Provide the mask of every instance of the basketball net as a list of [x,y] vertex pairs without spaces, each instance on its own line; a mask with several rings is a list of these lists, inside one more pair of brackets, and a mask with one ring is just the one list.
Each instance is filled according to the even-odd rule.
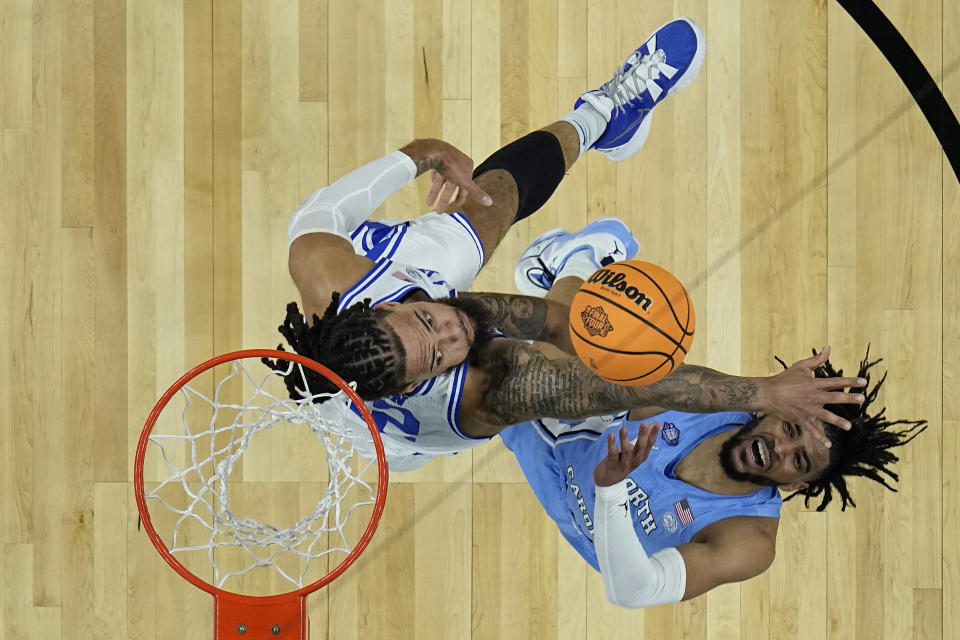
[[[379,436],[366,408],[350,387],[319,365],[294,354],[261,349],[222,355],[192,370],[173,385],[155,406],[140,438],[135,467],[135,483],[138,505],[147,533],[166,561],[186,579],[217,598],[215,638],[245,634],[250,625],[267,624],[274,638],[307,638],[306,624],[302,611],[299,636],[289,630],[291,622],[258,621],[250,613],[271,599],[290,609],[303,609],[305,596],[334,579],[357,558],[372,536],[384,504],[387,471]],[[253,501],[242,496],[243,456],[270,429],[287,429],[290,424],[308,429],[325,453],[325,462],[311,459],[308,468],[317,468],[319,498],[297,521],[281,525],[246,514]],[[312,392],[302,369],[307,365],[341,386],[342,393]],[[367,422],[369,429],[357,434],[345,418],[352,403]],[[296,375],[304,397],[292,401],[286,394],[283,378]],[[259,358],[268,356],[288,365],[283,371],[274,371],[260,363]],[[371,461],[357,454],[355,445],[368,450],[372,439],[378,457]],[[231,620],[219,621],[225,612]],[[199,375],[218,366],[205,377]],[[272,592],[268,596],[251,590]]]

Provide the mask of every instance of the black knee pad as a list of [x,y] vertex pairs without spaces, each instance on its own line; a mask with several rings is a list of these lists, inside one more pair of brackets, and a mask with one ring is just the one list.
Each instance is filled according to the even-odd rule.
[[560,142],[553,134],[545,131],[535,131],[499,149],[476,168],[473,174],[474,179],[484,172],[501,169],[511,174],[517,186],[519,199],[518,209],[514,222],[519,221],[529,216],[543,206],[558,186],[565,173],[565,163]]

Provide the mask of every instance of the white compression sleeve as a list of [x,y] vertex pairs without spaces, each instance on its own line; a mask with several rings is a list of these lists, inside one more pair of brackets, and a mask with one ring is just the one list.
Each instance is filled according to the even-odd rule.
[[686,574],[683,558],[675,547],[666,548],[648,557],[638,538],[629,513],[630,505],[625,480],[610,487],[597,487],[594,514],[594,540],[597,557],[607,597],[610,602],[619,606],[633,608],[680,602],[684,595]]
[[349,234],[367,219],[386,199],[411,182],[416,176],[416,165],[410,157],[398,150],[365,165],[345,175],[330,185],[311,194],[290,217],[287,234],[288,246],[298,237],[307,233],[324,232],[338,235],[350,239]]

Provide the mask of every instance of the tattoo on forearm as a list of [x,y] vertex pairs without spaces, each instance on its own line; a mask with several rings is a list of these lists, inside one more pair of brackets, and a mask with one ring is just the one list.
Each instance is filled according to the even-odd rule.
[[473,298],[484,305],[489,313],[492,324],[511,337],[520,339],[537,340],[545,339],[548,335],[547,319],[548,303],[541,299],[503,294],[463,294]]
[[755,382],[749,379],[727,380],[718,383],[719,393],[722,394],[727,404],[733,408],[752,408],[758,400],[758,390]]
[[432,170],[439,170],[443,168],[444,164],[442,160],[435,157],[429,156],[427,157],[420,157],[415,159],[417,170],[416,176],[420,176],[427,171]]
[[646,406],[655,406],[687,412],[711,412],[727,410],[745,410],[753,407],[758,395],[756,384],[751,379],[733,377],[702,367],[683,365],[666,378],[650,385],[630,387],[607,382],[595,376],[576,358],[549,359],[533,346],[513,341],[503,341],[492,358],[475,364],[483,367],[489,374],[491,382],[485,396],[482,419],[489,424],[509,425],[540,417],[578,419]]

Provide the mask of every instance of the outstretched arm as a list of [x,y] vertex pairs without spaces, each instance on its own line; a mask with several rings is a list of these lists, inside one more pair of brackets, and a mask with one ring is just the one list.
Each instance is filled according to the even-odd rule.
[[599,379],[576,357],[550,359],[534,346],[514,340],[497,339],[492,342],[483,358],[473,363],[474,378],[468,382],[465,398],[469,410],[460,413],[476,427],[501,427],[543,417],[578,419],[646,406],[700,413],[738,410],[771,413],[822,432],[822,420],[844,428],[845,420],[825,410],[824,404],[855,403],[863,400],[860,395],[837,391],[859,384],[857,378],[813,378],[811,368],[823,355],[800,361],[776,376],[761,378],[731,376],[705,367],[683,364],[662,380],[646,386],[624,386]]
[[576,357],[553,359],[547,357],[535,346],[512,340],[493,340],[482,362],[473,365],[487,373],[484,400],[474,413],[488,424],[502,426],[514,424],[541,417],[578,419],[652,405],[689,412],[712,412],[728,410],[756,410],[760,408],[760,389],[754,379],[730,376],[705,368],[692,365],[682,365],[666,378],[647,386],[625,386],[606,381],[596,376]]

